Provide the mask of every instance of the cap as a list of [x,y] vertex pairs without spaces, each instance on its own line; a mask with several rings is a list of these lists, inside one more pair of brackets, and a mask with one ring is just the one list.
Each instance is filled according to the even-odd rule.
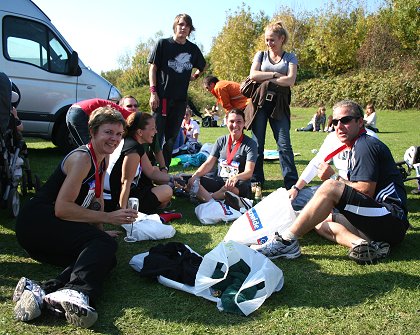
[[11,98],[11,103],[14,103],[18,101],[19,99],[19,94],[13,91],[10,93],[12,93]]

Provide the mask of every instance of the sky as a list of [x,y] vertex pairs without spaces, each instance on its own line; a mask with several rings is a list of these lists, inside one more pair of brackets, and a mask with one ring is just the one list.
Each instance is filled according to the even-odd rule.
[[[135,47],[141,42],[146,42],[155,36],[157,32],[162,31],[165,38],[173,35],[172,27],[175,16],[181,13],[186,13],[191,16],[196,30],[193,34],[192,41],[202,47],[205,55],[209,52],[214,38],[220,33],[226,21],[226,14],[229,10],[233,14],[244,2],[254,14],[262,11],[270,18],[284,6],[294,9],[298,12],[304,10],[313,11],[324,7],[328,0],[194,0],[118,0],[73,0],[69,1],[57,0],[33,0],[45,13],[67,41],[78,54],[83,63],[97,72],[114,70],[120,68],[118,60],[125,55],[134,55]],[[366,0],[369,11],[377,8],[381,0]]]

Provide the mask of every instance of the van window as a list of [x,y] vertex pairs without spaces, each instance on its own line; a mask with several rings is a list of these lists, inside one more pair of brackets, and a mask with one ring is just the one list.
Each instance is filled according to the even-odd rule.
[[68,62],[70,54],[53,32],[46,26],[40,23],[34,21],[11,16],[6,16],[3,21],[3,45],[4,55],[6,59],[13,61],[28,63],[50,72],[68,74]]

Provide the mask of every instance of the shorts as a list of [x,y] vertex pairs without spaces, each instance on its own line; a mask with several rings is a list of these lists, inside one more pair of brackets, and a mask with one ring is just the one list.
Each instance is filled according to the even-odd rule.
[[[209,175],[202,176],[200,179],[200,183],[207,191],[211,193],[219,191],[225,184],[225,180],[221,177],[216,175],[208,174]],[[235,187],[238,188],[239,192],[239,196],[247,198],[251,198],[251,183],[249,180],[245,181],[240,180],[236,183]]]
[[351,223],[352,225],[365,234],[373,241],[384,241],[394,245],[400,243],[403,239],[409,226],[408,221],[404,212],[397,204],[382,204],[377,202],[372,198],[361,193],[346,184],[344,190],[339,202],[336,206],[340,213],[344,215]]

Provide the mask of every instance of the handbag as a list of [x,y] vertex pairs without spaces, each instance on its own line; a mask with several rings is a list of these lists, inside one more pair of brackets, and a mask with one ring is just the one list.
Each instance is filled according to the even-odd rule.
[[[248,76],[240,85],[240,91],[245,97],[250,98],[252,97],[254,93],[260,85],[262,83],[259,83],[253,80]],[[261,51],[259,55],[259,62],[262,63],[264,52]]]
[[255,81],[254,81],[248,76],[240,85],[240,90],[241,94],[248,98],[251,98],[254,93],[260,85],[261,84]]

